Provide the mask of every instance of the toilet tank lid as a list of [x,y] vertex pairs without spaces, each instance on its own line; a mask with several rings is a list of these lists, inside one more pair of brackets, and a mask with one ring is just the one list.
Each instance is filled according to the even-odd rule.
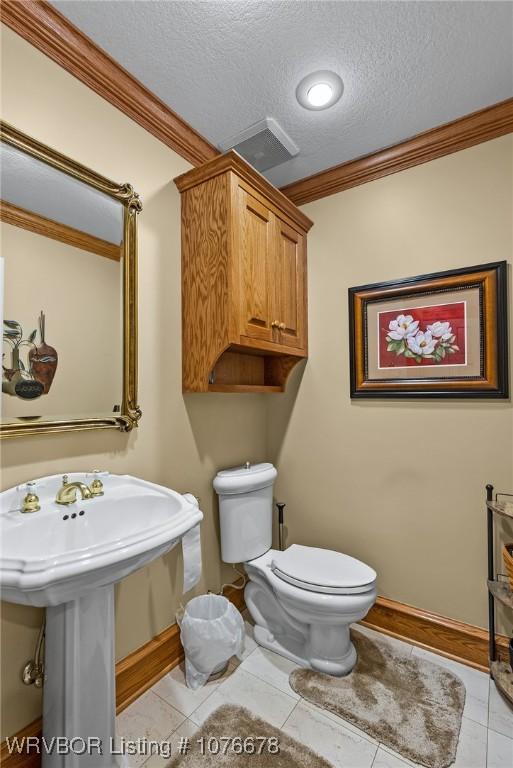
[[256,490],[272,485],[277,475],[275,467],[270,463],[260,463],[252,465],[248,464],[227,469],[218,472],[213,482],[214,488],[219,495],[239,494]]

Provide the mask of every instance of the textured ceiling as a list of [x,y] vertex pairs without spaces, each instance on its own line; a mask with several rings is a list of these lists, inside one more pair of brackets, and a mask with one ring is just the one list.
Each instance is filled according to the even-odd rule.
[[[278,186],[398,142],[427,129],[513,96],[513,2],[377,2],[246,0],[242,2],[162,0],[153,3],[140,0],[60,0],[52,4],[213,144],[217,144],[266,116],[274,117],[300,148],[300,155],[266,172],[266,176]],[[294,89],[303,76],[318,69],[331,69],[341,75],[346,88],[340,101],[329,110],[309,112],[297,104]]]

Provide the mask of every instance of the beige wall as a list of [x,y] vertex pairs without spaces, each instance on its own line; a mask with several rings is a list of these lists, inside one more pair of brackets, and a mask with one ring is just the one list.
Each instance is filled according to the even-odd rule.
[[[144,413],[139,429],[129,436],[113,431],[15,440],[2,443],[2,488],[47,473],[105,468],[114,472],[129,472],[200,496],[205,516],[202,535],[204,551],[204,577],[196,591],[219,588],[221,575],[211,481],[216,469],[244,460],[258,461],[265,457],[265,400],[263,396],[209,395],[181,395],[180,287],[180,237],[179,196],[171,179],[189,167],[186,162],[2,25],[2,117],[20,129],[112,179],[133,184],[145,207],[139,218],[140,308],[140,403]],[[116,598],[117,621],[116,634],[117,658],[123,657],[174,621],[175,609],[182,596],[181,553],[177,550],[121,582]],[[22,685],[19,675],[22,665],[32,656],[40,618],[39,611],[3,603],[2,608],[1,641],[1,670],[2,736],[9,735],[35,718],[40,712],[39,692]]]
[[[277,496],[287,503],[288,541],[336,548],[366,560],[377,569],[379,594],[479,626],[486,626],[486,530],[483,506],[484,485],[490,481],[503,490],[513,491],[513,412],[511,402],[438,400],[434,401],[350,401],[349,391],[348,314],[347,289],[352,286],[493,261],[512,259],[513,165],[513,139],[511,135],[307,205],[303,210],[316,222],[309,236],[309,359],[303,374],[295,372],[284,401],[272,400],[269,413],[269,457],[278,464]],[[512,527],[506,535],[513,541]]]
[[[121,263],[6,223],[0,223],[0,240],[5,263],[4,300],[4,317],[18,321],[23,329],[23,338],[27,339],[33,329],[37,330],[35,345],[40,344],[39,315],[41,309],[45,314],[45,342],[57,350],[58,366],[49,393],[34,400],[25,400],[2,392],[2,416],[4,421],[11,422],[17,417],[30,415],[55,416],[109,415],[122,398],[122,269]],[[28,370],[29,345],[20,349],[22,361]],[[5,360],[10,360],[12,348],[4,342]]]
[[[306,206],[315,223],[309,238],[310,359],[294,373],[285,396],[180,395],[180,329],[179,200],[171,179],[188,167],[184,161],[12,33],[3,27],[3,118],[113,179],[132,182],[145,204],[140,220],[140,400],[144,413],[140,428],[129,437],[113,432],[17,440],[2,444],[2,488],[44,473],[102,468],[131,473],[200,495],[205,515],[203,534],[205,576],[197,591],[219,586],[221,576],[211,480],[216,468],[247,459],[270,458],[278,463],[277,495],[287,502],[288,541],[337,548],[366,560],[378,569],[380,594],[483,626],[486,622],[485,561],[485,524],[482,501],[484,483],[491,481],[503,489],[513,487],[513,414],[510,402],[404,401],[351,402],[349,398],[347,291],[349,286],[499,259],[511,261],[513,137],[509,136]],[[117,657],[123,657],[173,621],[175,608],[181,597],[180,553],[175,551],[122,582],[117,592]],[[11,733],[39,715],[39,692],[21,686],[19,668],[32,654],[41,614],[37,611],[4,603],[1,630],[3,735]]]

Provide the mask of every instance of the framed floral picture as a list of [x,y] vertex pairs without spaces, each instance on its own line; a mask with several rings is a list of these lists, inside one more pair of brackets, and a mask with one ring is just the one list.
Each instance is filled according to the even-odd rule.
[[351,376],[351,397],[423,397],[508,398],[507,334],[507,262],[495,263],[350,288],[349,298]]

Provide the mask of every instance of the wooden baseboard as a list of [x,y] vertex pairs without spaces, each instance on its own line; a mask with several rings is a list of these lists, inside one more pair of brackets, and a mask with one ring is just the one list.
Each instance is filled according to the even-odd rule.
[[[451,619],[379,596],[376,603],[362,624],[376,630],[484,671],[488,671],[488,632],[481,628]],[[116,689],[117,711],[121,711],[152,686],[155,682],[181,662],[184,654],[180,641],[178,625],[174,624],[116,664]],[[40,755],[9,755],[5,740],[0,747],[0,765],[4,768],[41,768]],[[19,738],[41,735],[41,720],[38,719],[15,735]],[[245,607],[243,591],[231,588],[225,594],[241,612]],[[497,645],[500,658],[507,660],[508,642],[507,636],[498,636]]]
[[[180,641],[180,631],[177,624],[173,624],[144,645],[116,664],[116,702],[118,714],[182,661],[184,657],[183,648]],[[41,756],[33,752],[27,755],[9,754],[7,742],[3,741],[0,748],[0,767],[5,768],[41,768]],[[39,718],[14,735],[20,740],[29,737],[41,737],[42,720]],[[243,591],[228,587],[224,593],[241,612],[245,608]]]
[[[376,603],[362,623],[366,626],[483,671],[488,671],[488,631],[484,629],[383,597],[378,597]],[[497,647],[500,658],[507,660],[509,638],[499,635],[497,639]]]

